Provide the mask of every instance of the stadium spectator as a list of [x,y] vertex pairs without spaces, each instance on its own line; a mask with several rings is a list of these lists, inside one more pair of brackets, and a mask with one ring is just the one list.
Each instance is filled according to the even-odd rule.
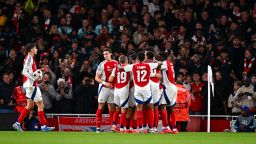
[[95,95],[93,95],[94,92],[92,90],[93,86],[91,85],[91,81],[89,76],[84,76],[81,82],[75,89],[74,93],[75,109],[75,113],[80,113],[78,114],[87,113],[93,113],[93,104],[92,102],[94,98],[95,100]]
[[240,114],[235,122],[234,127],[237,132],[255,132],[255,128],[256,122],[253,115],[251,115],[249,111],[249,107],[245,106],[242,106],[240,107],[241,111],[241,116]]
[[247,106],[249,108],[250,112],[255,112],[256,102],[256,98],[254,90],[254,88],[251,84],[250,86],[250,78],[249,80],[248,78],[243,81],[243,86],[237,90],[237,94],[236,92],[234,99],[233,97],[233,102],[237,102],[239,100],[238,106]]
[[229,113],[232,115],[236,115],[240,114],[241,111],[238,106],[239,101],[232,101],[237,91],[242,85],[243,84],[239,81],[235,81],[233,87],[233,91],[230,95],[228,99],[228,108],[230,109]]
[[56,108],[55,112],[60,113],[72,113],[73,109],[73,97],[72,88],[69,81],[64,80],[66,79],[60,78],[59,78],[57,82],[58,87],[56,91],[57,93],[57,95],[56,100],[57,100],[56,104]]
[[1,90],[0,99],[0,113],[6,113],[11,112],[13,111],[11,98],[13,87],[10,83],[10,77],[8,73],[4,73],[2,77],[2,80],[0,84],[0,92]]
[[48,72],[44,73],[42,81],[38,86],[40,88],[42,95],[44,106],[44,111],[47,113],[53,113],[54,111],[54,107],[53,105],[56,100],[57,95],[56,91],[54,87],[51,83],[51,76],[49,72],[47,73]]

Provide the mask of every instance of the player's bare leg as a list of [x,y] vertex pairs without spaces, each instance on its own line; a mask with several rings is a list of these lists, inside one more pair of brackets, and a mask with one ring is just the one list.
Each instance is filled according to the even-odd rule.
[[41,131],[45,131],[45,132],[54,130],[56,128],[54,127],[48,127],[47,125],[47,121],[45,117],[44,108],[44,106],[43,101],[38,101],[40,102],[36,102],[36,104],[38,108],[38,115],[39,121],[41,125]]
[[30,110],[32,110],[34,107],[34,101],[30,99],[27,99],[27,105],[22,111],[17,121],[13,124],[13,128],[18,131],[22,131],[21,132],[23,131],[20,124],[22,123],[25,117],[29,114]]
[[100,133],[100,128],[102,121],[102,113],[104,109],[105,103],[98,103],[98,108],[96,114],[96,132],[99,133]]

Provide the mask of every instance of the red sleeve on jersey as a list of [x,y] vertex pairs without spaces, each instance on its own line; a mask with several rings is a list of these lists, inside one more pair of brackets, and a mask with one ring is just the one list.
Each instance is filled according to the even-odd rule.
[[166,61],[167,65],[167,70],[168,68],[167,72],[168,80],[173,84],[175,84],[175,77],[173,65],[170,61]]

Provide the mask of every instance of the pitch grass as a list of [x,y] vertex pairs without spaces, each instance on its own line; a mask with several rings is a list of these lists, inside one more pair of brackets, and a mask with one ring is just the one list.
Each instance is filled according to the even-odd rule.
[[50,132],[46,133],[42,132],[22,132],[24,133],[16,132],[12,132],[2,131],[0,134],[0,143],[3,144],[256,144],[256,133],[179,133],[178,135],[168,134],[128,134],[106,133],[102,133],[98,134],[89,132]]

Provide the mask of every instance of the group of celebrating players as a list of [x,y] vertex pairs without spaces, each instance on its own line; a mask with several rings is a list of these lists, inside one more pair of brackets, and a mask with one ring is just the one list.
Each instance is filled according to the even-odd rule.
[[[97,133],[101,132],[100,125],[101,127],[102,115],[103,109],[106,103],[108,104],[110,121],[112,125],[112,131],[124,133],[156,133],[157,131],[159,116],[160,114],[162,121],[162,129],[161,133],[178,133],[176,126],[175,115],[172,111],[177,99],[177,88],[175,85],[175,78],[173,65],[168,59],[168,55],[163,52],[159,53],[156,58],[153,52],[149,51],[136,53],[131,53],[127,56],[121,55],[118,60],[119,62],[112,60],[112,53],[110,49],[104,49],[103,54],[105,60],[100,63],[96,72],[95,79],[99,84],[98,95],[98,109],[96,113],[96,131]],[[54,129],[54,127],[48,127],[44,113],[42,97],[40,90],[37,85],[37,82],[40,78],[32,76],[37,69],[35,62],[33,58],[37,53],[37,49],[35,44],[30,43],[26,46],[28,54],[24,60],[24,65],[22,73],[23,75],[23,86],[26,92],[27,106],[22,110],[20,115],[16,122],[13,124],[13,128],[19,131],[23,131],[20,124],[33,108],[35,103],[38,107],[38,115],[42,131],[50,131]],[[168,120],[168,116],[166,106],[170,106],[170,120]],[[121,112],[120,121],[120,127],[117,127],[119,116]],[[168,126],[170,121],[172,129]]]
[[[118,62],[111,59],[112,53],[110,49],[104,49],[103,54],[105,60],[100,63],[96,72],[95,80],[99,83],[98,94],[98,109],[96,113],[96,132],[101,133],[100,125],[101,126],[103,108],[104,108],[106,102],[108,104],[110,121],[112,125],[111,131],[125,133],[157,133],[158,122],[160,114],[162,121],[162,131],[159,133],[178,133],[176,126],[175,116],[173,111],[172,111],[177,99],[177,88],[175,85],[175,79],[174,70],[172,62],[168,59],[168,55],[166,53],[162,52],[155,56],[154,52],[150,51],[135,53],[131,53],[126,56],[122,55],[118,58]],[[168,116],[166,106],[170,106],[170,120],[168,120]],[[120,112],[121,113],[120,120],[120,127],[117,127]],[[172,129],[168,126],[170,121]]]

